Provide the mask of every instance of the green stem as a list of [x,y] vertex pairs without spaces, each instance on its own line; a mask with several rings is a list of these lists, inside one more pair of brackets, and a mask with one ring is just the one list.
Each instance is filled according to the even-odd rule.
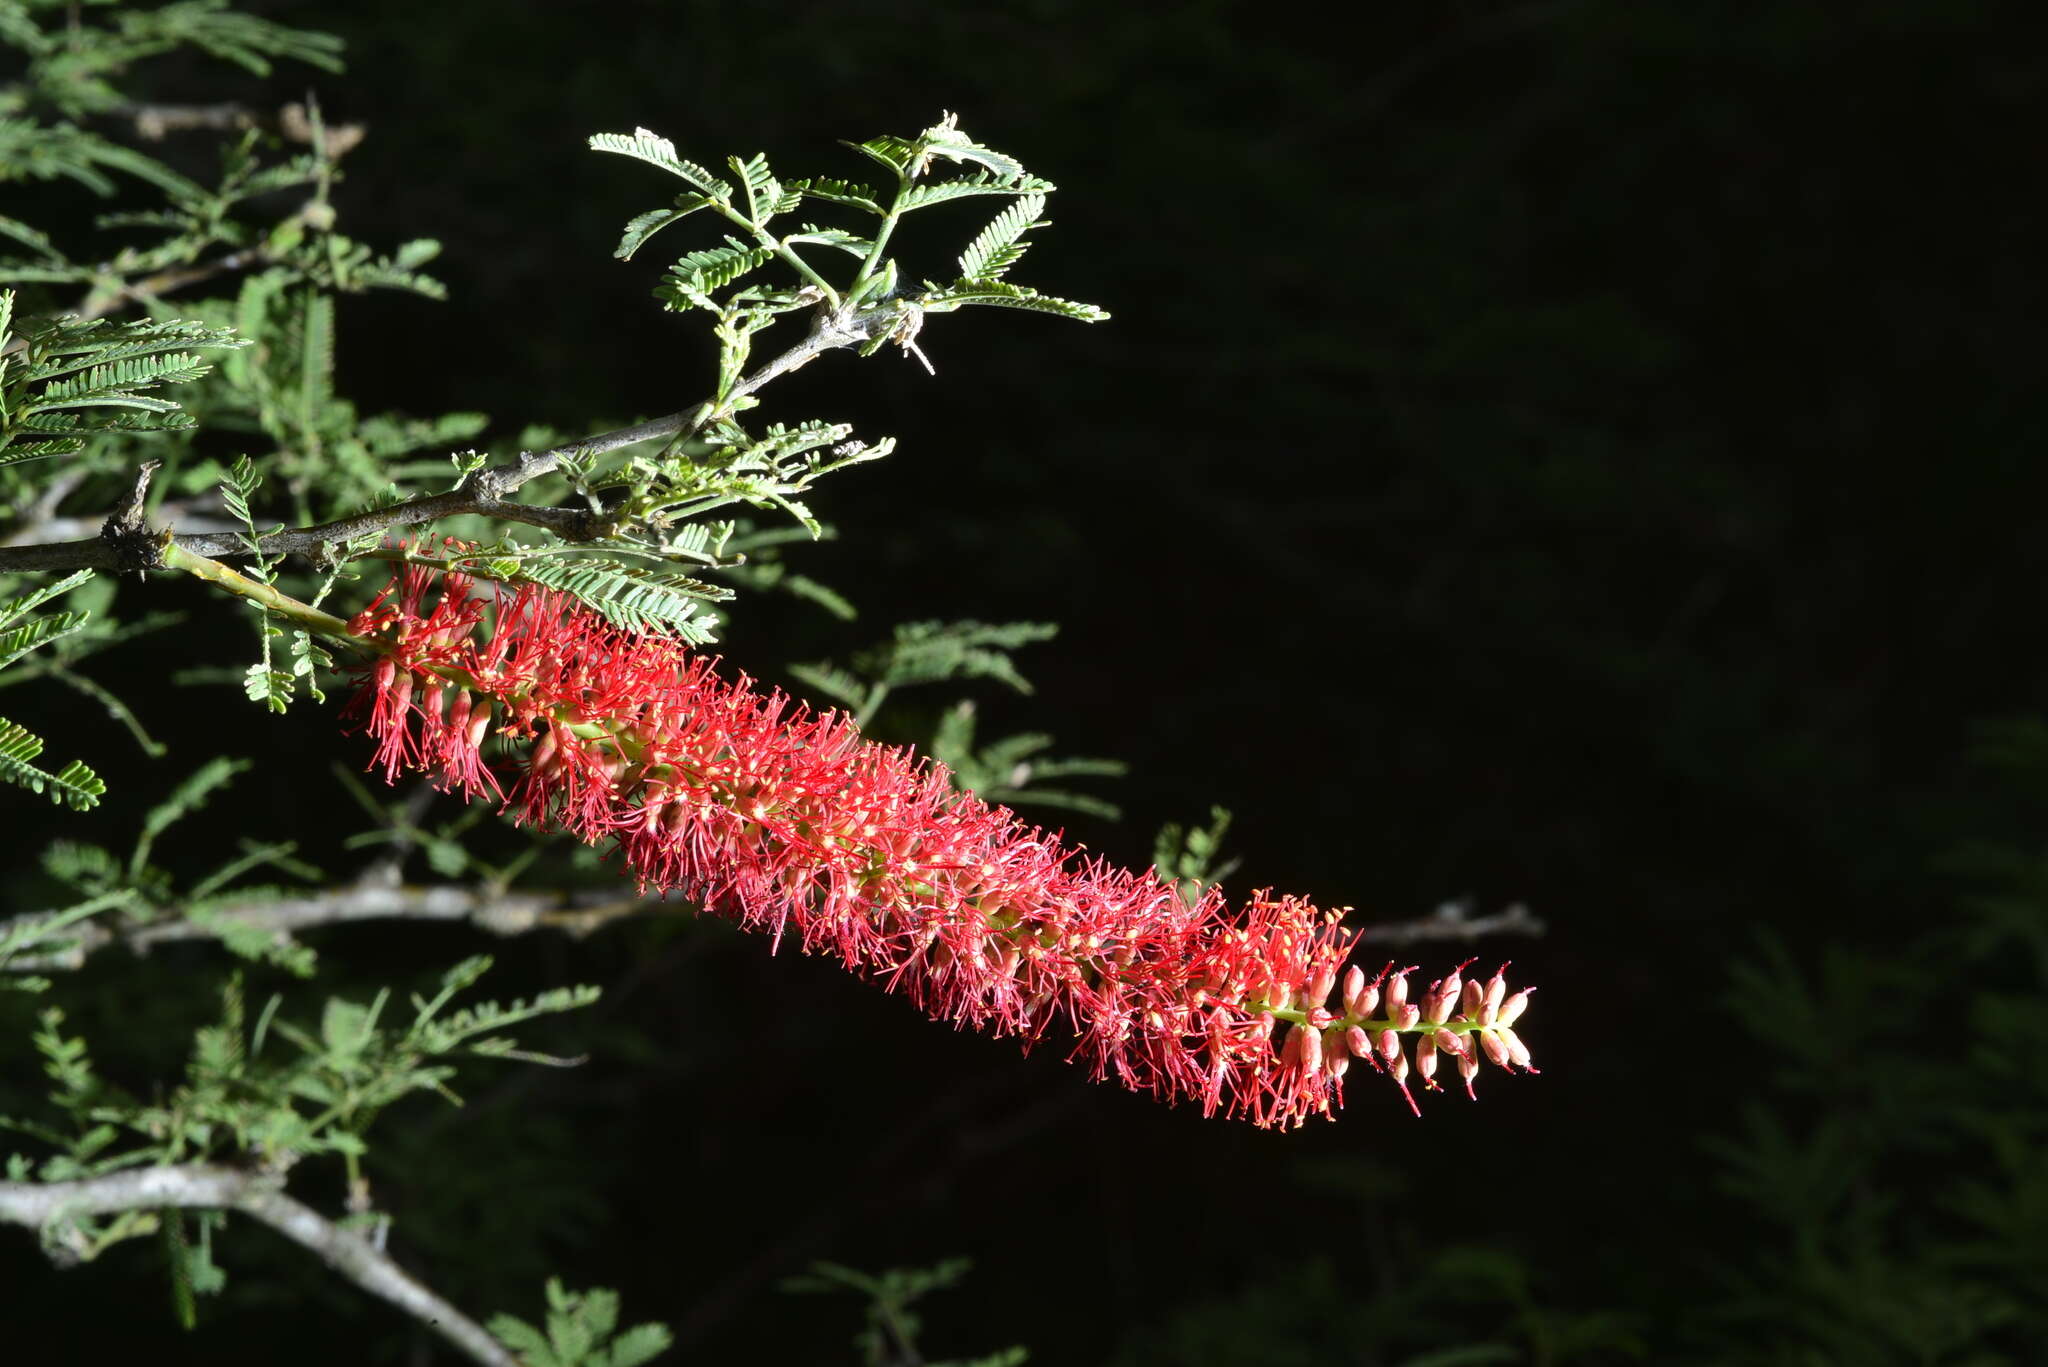
[[272,586],[243,574],[222,563],[185,549],[174,542],[169,542],[161,550],[161,563],[164,568],[183,571],[257,604],[303,629],[371,649],[379,649],[376,643],[354,635],[349,631],[347,621],[290,597]]
[[[834,308],[839,307],[840,293],[793,250],[774,236],[761,224],[749,216],[741,214],[722,201],[711,200],[712,207],[731,222],[748,230],[759,244],[772,250],[784,261],[815,286],[822,290]],[[752,189],[743,185],[747,192],[750,205],[753,201]]]
[[889,239],[900,218],[902,201],[910,186],[910,180],[899,173],[899,184],[885,217],[873,240],[873,244],[849,290],[857,291],[874,273],[880,262]]
[[[1483,1028],[1477,1021],[1469,1020],[1430,1021],[1418,1020],[1416,1024],[1404,1027],[1391,1018],[1337,1018],[1323,1028],[1345,1028],[1357,1026],[1372,1034],[1391,1029],[1403,1033],[1418,1033],[1446,1030],[1459,1034],[1475,1032]],[[1306,1023],[1309,1013],[1298,1008],[1259,1007],[1279,1020],[1301,1025]]]

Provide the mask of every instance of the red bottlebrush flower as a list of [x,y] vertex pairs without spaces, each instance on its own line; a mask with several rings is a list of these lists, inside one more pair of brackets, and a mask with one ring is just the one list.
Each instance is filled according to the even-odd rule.
[[[1354,1056],[1391,1075],[1407,1095],[1404,1035],[1420,1031],[1457,1060],[1468,1087],[1480,1053],[1459,1037],[1476,1032],[1489,1059],[1527,1068],[1527,1049],[1508,1031],[1527,994],[1501,1002],[1501,975],[1487,985],[1485,1027],[1475,1012],[1439,1019],[1469,995],[1452,972],[1419,1010],[1391,963],[1372,980],[1344,964],[1356,940],[1334,912],[1260,892],[1234,917],[1215,889],[1190,905],[1165,879],[1077,859],[1052,836],[950,785],[945,769],[904,749],[864,741],[851,721],[718,676],[711,661],[668,639],[624,633],[569,597],[533,586],[482,591],[467,577],[408,567],[350,625],[384,648],[349,707],[378,743],[371,768],[424,771],[443,789],[498,800],[519,822],[614,846],[644,888],[676,891],[708,912],[834,957],[940,1018],[1033,1043],[1060,1020],[1097,1078],[1269,1126],[1292,1127],[1341,1103],[1344,1074]],[[524,762],[494,774],[482,753],[488,736],[531,740]]]

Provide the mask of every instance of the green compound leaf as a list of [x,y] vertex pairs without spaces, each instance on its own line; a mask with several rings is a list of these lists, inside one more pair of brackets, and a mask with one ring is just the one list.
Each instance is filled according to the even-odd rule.
[[[998,176],[1012,180],[1025,175],[1023,165],[1014,158],[974,141],[957,128],[957,115],[947,114],[940,123],[924,131],[916,141],[923,161],[935,156],[959,163],[964,162],[979,165]],[[923,168],[913,166],[913,175]]]
[[47,792],[53,801],[69,806],[76,811],[85,811],[96,805],[106,790],[104,782],[87,766],[75,759],[57,774],[48,773],[32,764],[44,747],[44,741],[16,723],[0,717],[0,780],[41,793]]
[[573,596],[615,625],[630,631],[671,636],[694,646],[714,642],[718,617],[706,612],[706,604],[731,599],[733,590],[655,567],[631,565],[604,558],[536,559],[521,563],[517,577]]
[[974,280],[964,279],[947,286],[926,285],[930,292],[919,302],[926,312],[950,312],[967,305],[997,306],[1046,313],[1081,321],[1096,322],[1108,319],[1111,315],[1097,306],[1042,294],[1033,289],[992,280]]
[[772,247],[747,247],[728,237],[726,246],[687,253],[676,262],[658,293],[678,312],[691,306],[719,311],[721,306],[711,298],[711,292],[733,282],[756,269],[775,256]]
[[631,135],[603,133],[589,137],[589,146],[594,150],[616,153],[647,162],[681,178],[709,199],[723,203],[730,201],[735,188],[705,168],[678,156],[672,142],[644,128],[639,128]]
[[879,202],[876,191],[869,186],[840,179],[823,177],[801,179],[790,183],[790,188],[803,196],[859,209],[879,217],[886,217],[886,212]]
[[615,259],[628,260],[657,232],[712,204],[712,200],[702,194],[686,193],[678,197],[672,208],[649,211],[635,217],[626,224],[619,244],[614,253]]
[[79,570],[56,582],[40,586],[8,600],[0,601],[0,669],[4,669],[29,652],[70,635],[83,628],[90,616],[85,612],[65,612],[30,618],[29,614],[49,600],[77,587],[93,576],[90,570]]
[[906,192],[899,207],[903,212],[967,196],[1048,194],[1057,188],[1053,183],[1031,176],[1008,177],[979,172],[970,177],[920,184]]
[[873,245],[872,239],[839,229],[805,224],[799,232],[782,238],[783,246],[811,244],[835,247],[859,258],[864,258]]
[[958,260],[964,280],[983,281],[998,279],[1022,257],[1028,245],[1018,241],[1025,232],[1038,224],[1046,202],[1043,194],[1030,194],[1019,199],[1008,207],[975,238]]

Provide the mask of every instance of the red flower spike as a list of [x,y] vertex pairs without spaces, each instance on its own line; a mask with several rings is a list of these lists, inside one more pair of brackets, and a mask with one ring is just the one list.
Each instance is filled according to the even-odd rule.
[[[349,708],[377,743],[371,768],[422,771],[444,790],[495,800],[519,822],[612,847],[645,890],[675,891],[707,912],[841,961],[941,1019],[1034,1044],[1059,1019],[1095,1078],[1270,1127],[1291,1127],[1336,1108],[1351,1056],[1391,1073],[1414,1110],[1401,1039],[1424,1015],[1391,963],[1372,980],[1345,962],[1358,937],[1307,901],[1258,893],[1234,917],[1215,889],[1190,907],[1167,880],[1077,858],[1054,837],[951,785],[945,770],[902,749],[866,742],[844,715],[811,712],[778,693],[762,696],[671,639],[625,634],[568,597],[532,586],[480,588],[466,577],[407,565],[350,626],[383,646]],[[494,772],[483,760],[489,736],[532,740],[524,761]],[[1435,1022],[1464,996],[1455,970],[1428,999]],[[1502,1001],[1499,974],[1487,987],[1504,1027],[1527,1005],[1525,992]],[[1486,1046],[1527,1067],[1520,1041],[1487,1033]],[[1468,1088],[1477,1050],[1458,1054]],[[1325,1005],[1342,983],[1341,1017]]]

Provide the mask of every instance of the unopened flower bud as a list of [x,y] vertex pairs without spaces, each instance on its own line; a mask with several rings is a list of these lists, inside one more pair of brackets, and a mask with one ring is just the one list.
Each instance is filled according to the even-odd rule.
[[1467,980],[1463,986],[1462,991],[1461,1009],[1468,1018],[1476,1019],[1485,999],[1486,991],[1484,985],[1477,980]]
[[1305,1071],[1312,1072],[1317,1070],[1321,1067],[1323,1056],[1323,1040],[1320,1030],[1304,1026],[1297,1028],[1295,1033],[1300,1039],[1301,1043],[1298,1051],[1300,1064]]
[[1337,975],[1337,965],[1329,964],[1318,971],[1309,984],[1303,999],[1305,1006],[1319,1008],[1326,1004],[1335,986]]
[[1410,967],[1393,974],[1387,982],[1385,990],[1385,1000],[1389,1016],[1398,1017],[1403,1007],[1407,1004],[1408,994],[1406,975],[1414,970]]
[[1401,1042],[1399,1033],[1391,1029],[1380,1031],[1377,1042],[1378,1051],[1383,1060],[1390,1064],[1402,1056]]
[[1378,1000],[1377,985],[1369,986],[1360,967],[1352,965],[1344,972],[1342,1002],[1345,1016],[1356,1019],[1368,1016]]
[[1374,1043],[1362,1028],[1354,1025],[1348,1028],[1345,1033],[1345,1040],[1348,1048],[1352,1055],[1364,1059],[1374,1058],[1376,1051]]
[[1502,1027],[1512,1026],[1526,1010],[1531,989],[1523,989],[1507,997],[1500,1007],[1494,1023]]
[[1419,1022],[1421,1015],[1421,1009],[1413,1002],[1401,1006],[1395,1016],[1397,1027],[1403,1030],[1411,1029]]
[[1506,995],[1505,969],[1510,965],[1504,962],[1486,984],[1484,1005],[1497,1013]]
[[1440,1022],[1447,1019],[1458,1001],[1462,985],[1461,970],[1466,965],[1462,964],[1455,968],[1445,977],[1432,985],[1425,999],[1423,1018],[1432,1022]]
[[1466,1051],[1465,1045],[1456,1032],[1445,1029],[1434,1031],[1433,1039],[1437,1046],[1453,1056],[1463,1056]]
[[1514,1062],[1526,1071],[1537,1072],[1531,1065],[1531,1055],[1526,1046],[1512,1029],[1503,1027],[1499,1031]]
[[1476,1051],[1469,1049],[1458,1057],[1458,1069],[1467,1091],[1469,1097],[1476,1100],[1476,1094],[1473,1088],[1473,1082],[1477,1075],[1480,1067]]
[[1437,1047],[1435,1039],[1426,1035],[1417,1041],[1415,1066],[1417,1071],[1424,1080],[1432,1086],[1437,1066]]
[[1497,1066],[1505,1070],[1511,1067],[1512,1056],[1507,1045],[1497,1030],[1489,1029],[1478,1032],[1481,1044],[1488,1058]]

